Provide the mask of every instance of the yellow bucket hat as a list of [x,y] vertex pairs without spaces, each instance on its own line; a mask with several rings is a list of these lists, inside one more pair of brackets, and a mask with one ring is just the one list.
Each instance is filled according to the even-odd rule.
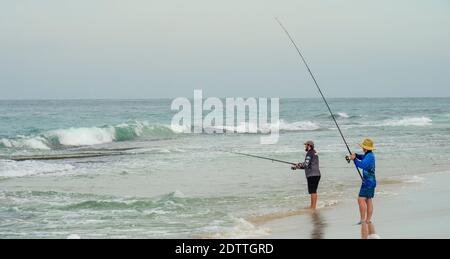
[[366,139],[362,142],[364,143],[359,144],[361,147],[367,150],[373,151],[374,149],[375,151],[374,144],[373,140],[369,139]]

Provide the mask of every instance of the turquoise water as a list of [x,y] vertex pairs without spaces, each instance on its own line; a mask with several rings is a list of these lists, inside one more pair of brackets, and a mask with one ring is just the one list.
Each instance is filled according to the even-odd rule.
[[[266,232],[250,222],[255,217],[298,210],[308,206],[308,200],[303,172],[291,172],[285,165],[237,156],[223,151],[237,151],[292,161],[300,161],[304,155],[302,142],[311,139],[316,141],[321,161],[323,181],[320,187],[320,207],[331,207],[357,196],[359,180],[354,168],[345,162],[346,150],[321,100],[317,99],[281,99],[280,116],[282,120],[280,142],[275,145],[259,145],[260,134],[182,134],[171,130],[169,126],[174,112],[170,111],[171,100],[83,101],[0,101],[0,238],[145,238],[238,237],[265,236]],[[373,138],[377,145],[379,196],[396,195],[383,190],[383,186],[389,184],[405,185],[421,180],[416,175],[450,169],[450,98],[430,99],[331,99],[330,103],[335,112],[352,149],[358,150],[357,143],[367,136]],[[61,159],[13,161],[14,159],[34,157],[57,158]]]

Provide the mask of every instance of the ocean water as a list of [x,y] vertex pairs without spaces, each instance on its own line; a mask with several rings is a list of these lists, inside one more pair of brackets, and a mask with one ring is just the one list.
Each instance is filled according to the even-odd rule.
[[[226,151],[236,151],[296,162],[304,158],[303,142],[310,139],[315,140],[320,155],[323,178],[320,188],[320,207],[332,207],[356,197],[360,181],[353,166],[345,162],[346,150],[321,99],[281,99],[280,116],[282,120],[280,142],[274,145],[260,145],[260,134],[184,134],[169,127],[174,112],[170,110],[171,100],[122,100],[56,101],[0,101],[0,238],[185,238],[206,237],[233,238],[263,236],[269,233],[252,223],[252,219],[303,210],[309,203],[303,171],[292,171],[286,165],[234,155]],[[423,174],[447,170],[450,165],[450,99],[446,98],[414,99],[329,99],[352,149],[359,151],[357,143],[367,136],[373,138],[377,146],[377,173],[380,184],[378,195],[387,196],[396,194],[385,190],[382,186],[414,184],[421,181]]]

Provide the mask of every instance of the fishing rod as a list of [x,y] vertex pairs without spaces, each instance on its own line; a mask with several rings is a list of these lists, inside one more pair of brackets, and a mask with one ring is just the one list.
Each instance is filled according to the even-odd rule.
[[298,164],[299,163],[294,163],[286,161],[275,159],[259,156],[248,154],[237,152],[230,152],[230,153],[244,156],[256,158],[260,159],[267,160],[274,162],[275,162],[297,166]]
[[[248,154],[244,153],[228,151],[220,151],[223,152],[239,155],[255,158],[260,159],[266,160],[270,161],[275,162],[296,166],[299,164],[297,163],[290,162],[282,160],[281,160],[265,157]],[[328,168],[328,169],[332,168],[336,169],[345,168],[347,167],[321,167],[324,168]]]
[[[334,122],[335,123],[344,143],[345,144],[350,155],[352,155],[353,154],[343,133],[330,106],[317,82],[317,81],[309,66],[300,50],[300,49],[288,31],[278,18],[274,18],[276,20],[287,35],[292,43],[296,49],[303,62],[312,78],[319,92],[329,111]],[[361,179],[363,181],[363,177],[361,173],[359,168],[355,165],[356,169]]]

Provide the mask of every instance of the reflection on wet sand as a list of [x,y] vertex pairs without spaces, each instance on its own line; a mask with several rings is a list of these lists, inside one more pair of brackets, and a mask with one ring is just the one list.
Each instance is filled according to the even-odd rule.
[[380,239],[380,236],[377,234],[376,233],[375,227],[373,223],[369,223],[367,224],[362,224],[361,227],[361,238],[364,239]]
[[313,211],[315,212],[311,212],[311,218],[313,229],[312,227],[311,235],[311,239],[323,239],[324,237],[324,230],[327,225],[324,219],[318,211]]

